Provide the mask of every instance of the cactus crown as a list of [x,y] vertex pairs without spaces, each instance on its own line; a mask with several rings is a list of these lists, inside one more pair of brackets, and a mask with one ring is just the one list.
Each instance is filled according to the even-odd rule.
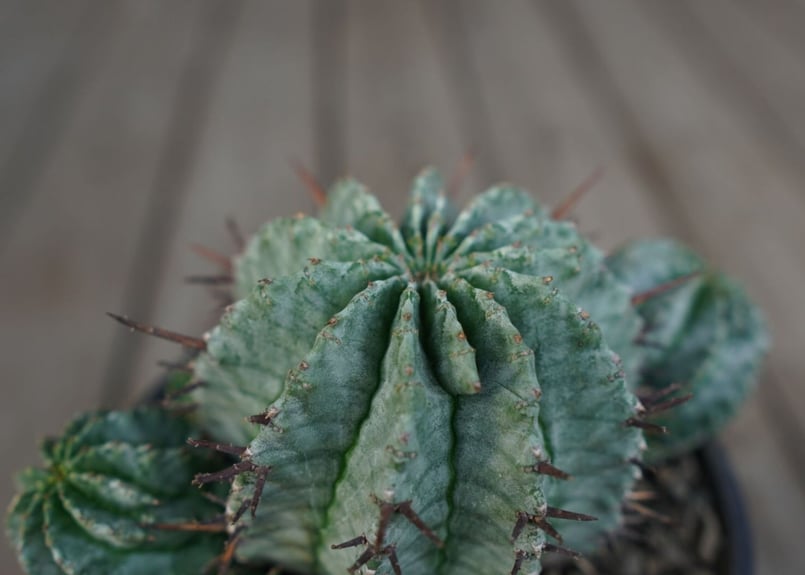
[[[636,475],[632,464],[644,455],[643,429],[661,429],[645,419],[661,411],[668,427],[677,425],[667,408],[688,398],[671,396],[680,377],[697,395],[680,409],[684,430],[650,446],[646,455],[653,459],[687,448],[724,421],[746,394],[766,345],[762,322],[741,291],[683,248],[669,243],[638,244],[606,258],[569,223],[552,219],[526,192],[504,184],[479,195],[459,214],[444,195],[440,175],[427,169],[414,182],[408,207],[399,228],[361,184],[348,179],[334,185],[318,219],[301,216],[269,222],[234,261],[235,304],[229,307],[194,363],[196,422],[212,441],[195,442],[236,456],[229,468],[197,475],[196,484],[231,481],[225,516],[232,543],[223,555],[225,564],[276,565],[315,575],[366,572],[424,575],[536,572],[545,551],[593,551],[603,535],[619,526],[621,506]],[[11,513],[12,538],[21,542],[19,513],[25,494]],[[48,552],[48,543],[37,540],[35,546],[20,544],[21,556]],[[63,572],[74,573],[55,546],[49,550]],[[163,572],[196,574],[198,566],[172,567]],[[138,573],[152,570],[144,560],[142,570],[107,569],[111,573]]]

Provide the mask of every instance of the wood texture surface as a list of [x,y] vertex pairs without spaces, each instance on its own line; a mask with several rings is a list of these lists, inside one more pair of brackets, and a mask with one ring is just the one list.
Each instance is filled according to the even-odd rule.
[[[347,173],[367,182],[396,216],[401,214],[410,180],[427,163],[451,172],[469,150],[476,166],[458,195],[463,199],[502,178],[530,188],[545,202],[553,205],[601,165],[606,177],[572,214],[607,249],[639,236],[674,235],[744,282],[766,311],[775,340],[760,390],[723,436],[747,498],[755,532],[759,575],[799,575],[805,562],[805,304],[805,108],[805,5],[797,0],[663,1],[452,0],[408,2],[349,0],[262,1],[0,0],[0,378],[6,396],[0,404],[0,503],[12,496],[11,471],[37,462],[36,438],[58,431],[73,413],[99,405],[132,402],[160,373],[156,360],[176,358],[180,349],[113,326],[103,313],[111,310],[197,336],[214,323],[219,305],[202,286],[187,286],[183,278],[215,269],[188,249],[195,242],[227,254],[235,249],[224,223],[231,216],[247,234],[271,217],[314,209],[290,162],[306,164],[324,182]],[[9,549],[0,547],[0,573],[19,573]]]

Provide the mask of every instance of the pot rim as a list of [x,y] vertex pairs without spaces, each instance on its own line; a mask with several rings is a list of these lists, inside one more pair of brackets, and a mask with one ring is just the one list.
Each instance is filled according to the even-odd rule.
[[719,561],[724,572],[733,575],[754,575],[754,550],[751,526],[741,490],[726,452],[719,442],[712,440],[696,451],[696,455],[705,470],[707,484],[713,495],[716,507],[722,519],[727,545]]

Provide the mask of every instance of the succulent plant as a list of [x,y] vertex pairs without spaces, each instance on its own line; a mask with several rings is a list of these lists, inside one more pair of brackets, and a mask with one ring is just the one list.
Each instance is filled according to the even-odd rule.
[[[541,554],[588,552],[617,527],[641,458],[656,459],[696,445],[725,421],[750,389],[767,342],[762,321],[741,290],[686,249],[668,242],[637,243],[606,257],[579,234],[575,226],[543,209],[528,193],[506,184],[480,194],[459,214],[448,201],[439,173],[427,169],[416,178],[403,220],[398,227],[363,186],[352,180],[339,181],[330,191],[318,219],[302,215],[270,221],[254,237],[232,264],[234,303],[202,341],[151,328],[145,329],[202,350],[192,362],[191,397],[197,408],[192,420],[206,436],[190,443],[229,454],[229,466],[195,475],[195,484],[231,483],[223,527],[231,536],[219,565],[280,566],[303,574],[380,573],[430,575],[538,572]],[[23,506],[41,519],[42,493],[60,493],[54,481],[24,480]],[[17,546],[30,572],[41,572],[29,558],[44,552],[48,537]],[[13,539],[21,541],[23,509],[18,501],[9,518]],[[126,541],[147,566],[152,541]],[[661,432],[672,431],[653,440],[646,452],[643,432]],[[147,477],[162,472],[156,463],[138,472]],[[196,531],[187,544],[194,550],[203,540]],[[198,563],[174,572],[198,573]],[[109,573],[137,573],[115,566]]]
[[[661,397],[679,388],[692,395],[691,400],[657,416],[653,421],[672,432],[650,435],[646,459],[657,460],[679,454],[694,448],[711,436],[732,417],[754,386],[761,361],[769,345],[763,318],[737,283],[709,267],[703,260],[689,249],[669,240],[652,240],[630,243],[607,258],[607,267],[634,291],[643,295],[635,300],[636,307],[645,323],[639,341],[644,350],[641,376],[635,381],[645,393]],[[667,287],[673,289],[671,293],[661,294]],[[657,292],[654,286],[664,286]]]
[[187,423],[159,409],[142,407],[129,412],[110,412],[82,415],[69,424],[61,438],[43,442],[41,452],[47,464],[47,469],[28,469],[19,476],[21,491],[12,504],[8,519],[8,533],[24,568],[31,574],[54,575],[85,573],[171,574],[198,573],[215,558],[223,544],[223,535],[172,529],[163,527],[198,523],[219,514],[221,509],[188,486],[194,475],[220,463],[219,458],[201,457],[184,443],[191,429]]

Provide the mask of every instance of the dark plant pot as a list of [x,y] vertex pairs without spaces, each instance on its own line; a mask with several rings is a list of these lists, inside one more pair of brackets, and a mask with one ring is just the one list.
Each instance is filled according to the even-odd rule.
[[700,462],[713,495],[717,509],[722,521],[726,539],[726,545],[719,561],[720,572],[730,575],[754,575],[754,552],[751,529],[742,495],[728,459],[724,450],[717,442],[710,442],[698,451],[696,455]]

